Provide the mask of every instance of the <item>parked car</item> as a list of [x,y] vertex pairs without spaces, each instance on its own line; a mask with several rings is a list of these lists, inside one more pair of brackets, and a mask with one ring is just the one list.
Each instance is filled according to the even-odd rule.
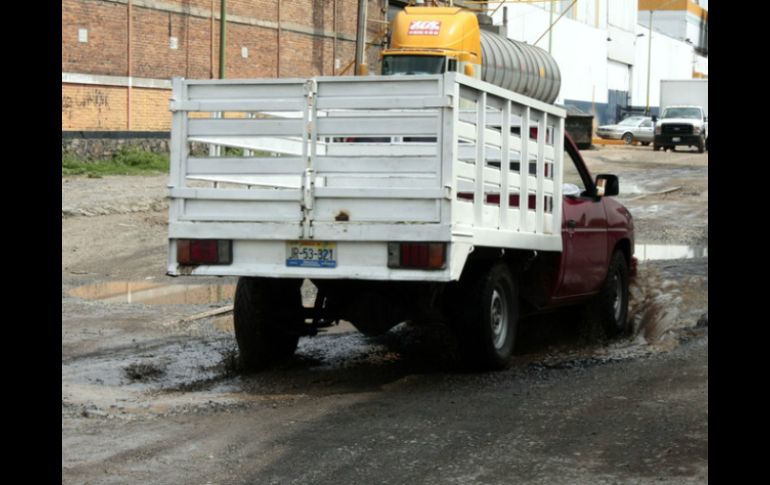
[[625,119],[617,124],[600,126],[597,131],[597,135],[602,138],[609,139],[620,139],[624,140],[626,144],[631,144],[637,140],[647,147],[654,139],[653,124],[651,117],[639,116],[634,116]]

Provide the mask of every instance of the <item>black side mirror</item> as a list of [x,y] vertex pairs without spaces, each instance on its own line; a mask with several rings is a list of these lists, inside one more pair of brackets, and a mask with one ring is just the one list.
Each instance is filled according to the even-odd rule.
[[597,196],[617,196],[619,193],[619,180],[616,175],[606,174],[598,174],[596,180]]
[[705,120],[707,123],[708,119],[708,116],[705,116],[704,118],[704,122]]
[[651,117],[653,123],[656,122],[657,122],[658,118],[657,116],[653,115],[652,118]]

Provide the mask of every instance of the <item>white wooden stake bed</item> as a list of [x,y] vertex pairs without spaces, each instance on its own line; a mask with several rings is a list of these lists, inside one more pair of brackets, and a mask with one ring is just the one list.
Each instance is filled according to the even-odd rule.
[[[279,278],[344,279],[444,282],[458,280],[469,253],[476,247],[561,251],[561,181],[565,111],[455,72],[442,75],[346,77],[264,80],[173,80],[168,274],[256,276]],[[388,267],[388,242],[446,242],[446,263],[442,269],[429,270]],[[231,264],[179,265],[176,246],[179,239],[232,240]],[[327,266],[291,266],[287,247],[301,247],[303,241],[318,241],[334,251]],[[210,156],[206,145],[219,145],[221,156]]]

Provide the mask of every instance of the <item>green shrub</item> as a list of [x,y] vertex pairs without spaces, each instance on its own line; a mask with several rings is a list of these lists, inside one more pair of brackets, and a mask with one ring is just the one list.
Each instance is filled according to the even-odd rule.
[[114,175],[148,175],[169,172],[169,154],[160,154],[146,151],[132,147],[123,147],[109,159],[91,161],[78,158],[69,154],[62,156],[62,175],[87,175],[91,176]]

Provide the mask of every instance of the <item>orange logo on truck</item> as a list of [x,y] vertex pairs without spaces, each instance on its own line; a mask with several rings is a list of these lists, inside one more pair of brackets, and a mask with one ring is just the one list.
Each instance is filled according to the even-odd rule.
[[408,35],[432,35],[437,36],[439,34],[441,23],[440,21],[411,21],[409,28]]

